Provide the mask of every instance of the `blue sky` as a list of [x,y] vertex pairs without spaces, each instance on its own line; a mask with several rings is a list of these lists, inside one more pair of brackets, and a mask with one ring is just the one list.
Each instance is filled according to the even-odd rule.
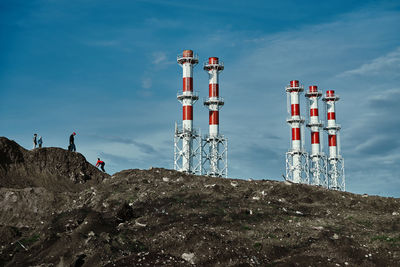
[[[333,89],[342,97],[337,106],[337,121],[342,125],[341,140],[346,166],[347,191],[400,197],[400,87],[397,83],[400,79],[400,3],[396,1],[300,1],[237,1],[170,1],[166,0],[134,1],[55,1],[51,0],[31,1],[12,1],[2,0],[0,6],[0,134],[16,141],[27,148],[31,147],[32,134],[36,132],[43,136],[45,146],[67,147],[69,134],[73,131],[77,132],[76,143],[78,151],[84,154],[89,161],[95,163],[97,156],[104,158],[109,173],[131,168],[173,167],[173,141],[174,121],[181,121],[181,106],[176,99],[176,93],[182,89],[182,72],[175,57],[185,49],[193,49],[203,63],[211,56],[218,56],[226,65],[220,77],[220,94],[226,101],[220,113],[221,132],[229,138],[229,177],[281,180],[284,172],[284,156],[289,146],[290,130],[286,122],[286,97],[284,88],[290,80],[297,79],[306,86],[316,84],[322,90]],[[208,76],[199,63],[194,72],[194,87],[201,99],[208,95]],[[208,131],[208,111],[199,101],[194,108],[195,123],[204,133]],[[305,100],[302,96],[302,111],[304,116]],[[310,135],[306,130],[306,145]]]

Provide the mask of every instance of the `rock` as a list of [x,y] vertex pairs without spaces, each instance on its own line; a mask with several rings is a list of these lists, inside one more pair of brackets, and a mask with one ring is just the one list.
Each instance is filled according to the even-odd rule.
[[171,180],[167,177],[164,177],[162,178],[164,182],[169,182]]
[[236,187],[238,187],[238,183],[236,182],[231,182],[231,184],[230,182],[231,186]]
[[193,253],[183,253],[181,256],[181,258],[188,262],[192,264],[195,264],[194,258],[195,260],[195,254]]
[[217,184],[208,184],[203,186],[206,188],[213,187]]
[[332,237],[332,239],[336,240],[339,239],[339,235],[335,233]]
[[256,200],[260,200],[260,197],[256,196],[255,196],[251,199]]
[[399,212],[393,212],[392,215],[394,216],[398,216],[399,214]]
[[135,224],[136,225],[142,227],[146,227],[146,224],[143,224],[136,221]]

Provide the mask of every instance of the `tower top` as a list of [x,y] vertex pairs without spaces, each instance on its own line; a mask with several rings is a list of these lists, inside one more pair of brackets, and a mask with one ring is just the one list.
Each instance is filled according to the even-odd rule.
[[211,70],[215,69],[219,71],[222,71],[224,69],[224,65],[223,62],[219,62],[219,58],[217,57],[209,57],[209,58],[208,62],[205,62],[204,65],[204,70],[208,71]]
[[198,56],[192,52],[194,51],[192,50],[184,50],[181,55],[179,55],[177,56],[177,60],[178,64],[190,63],[194,65],[198,63]]
[[314,85],[310,86],[309,87],[309,91],[305,93],[305,97],[309,98],[312,97],[320,97],[322,96],[322,92],[320,91],[318,91],[318,86]]

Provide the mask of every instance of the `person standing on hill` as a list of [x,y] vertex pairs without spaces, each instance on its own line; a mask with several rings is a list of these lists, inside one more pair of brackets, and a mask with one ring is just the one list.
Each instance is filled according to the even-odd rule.
[[40,136],[37,142],[38,143],[38,147],[41,148],[42,148],[43,140],[42,141],[42,136]]
[[76,134],[74,131],[70,136],[69,141],[69,145],[68,150],[71,151],[76,152],[76,147],[74,143],[74,137]]
[[96,168],[97,167],[101,166],[100,167],[103,172],[105,172],[104,165],[105,167],[105,162],[100,160],[100,158],[98,158],[98,160],[96,164]]
[[33,149],[35,149],[37,145],[37,134],[35,133],[33,137]]

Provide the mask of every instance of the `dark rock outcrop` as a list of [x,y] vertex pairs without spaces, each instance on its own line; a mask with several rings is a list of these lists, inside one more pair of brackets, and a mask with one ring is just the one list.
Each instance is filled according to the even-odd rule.
[[50,191],[71,191],[80,190],[87,186],[97,184],[110,175],[102,173],[94,166],[86,161],[83,155],[79,153],[72,152],[59,148],[52,148],[54,147],[35,149],[31,151],[23,148],[15,142],[4,137],[0,137],[0,187],[15,188],[38,187],[43,187]]

